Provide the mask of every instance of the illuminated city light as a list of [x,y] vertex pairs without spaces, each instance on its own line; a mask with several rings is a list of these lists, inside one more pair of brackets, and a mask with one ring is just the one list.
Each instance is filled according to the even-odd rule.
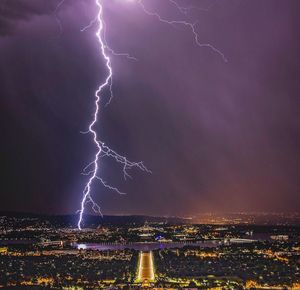
[[148,252],[141,252],[139,256],[139,265],[137,281],[143,283],[145,283],[154,282],[155,278],[154,270],[153,255],[152,251]]

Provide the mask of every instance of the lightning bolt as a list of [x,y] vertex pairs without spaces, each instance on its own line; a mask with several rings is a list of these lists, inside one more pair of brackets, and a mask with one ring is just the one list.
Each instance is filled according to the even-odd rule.
[[207,11],[209,11],[212,6],[216,3],[216,1],[211,4],[206,8],[203,8],[195,6],[182,6],[178,4],[175,0],[169,0],[169,2],[175,6],[181,13],[186,15],[187,14],[192,10]]
[[110,100],[112,97],[112,82],[113,72],[109,55],[107,54],[107,50],[112,51],[108,46],[105,39],[105,24],[103,18],[103,8],[101,0],[95,0],[96,5],[98,8],[98,13],[96,20],[92,20],[89,25],[82,29],[83,32],[97,22],[98,26],[96,36],[100,46],[100,51],[105,63],[107,74],[103,83],[101,83],[95,93],[95,109],[92,120],[88,128],[87,133],[90,133],[93,137],[93,141],[97,150],[93,161],[84,168],[83,174],[89,176],[88,181],[83,191],[83,196],[79,212],[78,229],[82,230],[83,216],[86,204],[91,203],[94,211],[102,215],[100,207],[93,199],[91,195],[91,188],[94,180],[99,180],[104,187],[115,191],[120,194],[124,194],[116,188],[107,184],[102,178],[98,176],[98,162],[100,158],[105,156],[113,159],[122,165],[124,178],[131,177],[128,172],[131,169],[135,167],[145,172],[152,173],[144,166],[143,162],[135,162],[129,161],[126,157],[119,154],[107,146],[104,142],[100,141],[94,127],[98,120],[100,97],[104,89],[108,87],[110,91]]
[[[107,42],[106,37],[106,26],[104,20],[103,22],[103,35],[102,40],[103,38],[103,42],[105,45],[105,49],[109,51],[112,55],[117,56],[123,56],[131,60],[138,61],[138,60],[136,57],[132,56],[128,53],[121,52],[117,52],[110,47]],[[93,26],[98,20],[98,16],[95,17],[95,18],[90,21],[88,25],[85,26],[79,31],[84,32]]]
[[[106,188],[121,194],[125,194],[117,188],[110,185],[98,175],[98,163],[100,158],[105,157],[111,158],[121,165],[123,173],[124,179],[131,178],[128,172],[133,168],[137,168],[145,172],[152,173],[142,162],[135,162],[129,161],[126,157],[121,155],[107,146],[104,142],[100,140],[94,126],[97,122],[99,117],[100,103],[100,99],[104,90],[108,89],[110,93],[109,104],[113,96],[112,86],[113,72],[110,55],[123,56],[131,60],[138,60],[128,53],[115,52],[108,44],[106,40],[106,26],[103,17],[103,11],[102,0],[95,0],[95,4],[98,9],[98,13],[96,17],[90,21],[91,22],[80,30],[83,32],[97,24],[97,30],[96,35],[99,45],[101,54],[105,63],[107,74],[104,81],[100,84],[94,95],[95,100],[94,102],[95,108],[93,117],[87,131],[82,133],[92,135],[94,144],[96,148],[95,157],[83,170],[82,174],[89,177],[84,189],[79,211],[78,229],[82,230],[83,218],[85,207],[90,204],[93,211],[102,215],[101,208],[93,199],[91,194],[93,182],[97,180]],[[196,45],[200,47],[207,47],[220,56],[226,62],[228,61],[224,54],[219,49],[208,43],[201,43],[196,28],[197,22],[193,23],[186,20],[170,20],[163,17],[156,11],[150,11],[146,6],[142,0],[135,0],[142,10],[146,15],[154,17],[162,23],[174,26],[183,26],[189,29],[192,34]],[[166,0],[183,15],[187,15],[191,9],[195,9],[207,11],[210,8],[186,7],[181,6],[174,0]],[[62,34],[62,25],[56,13],[65,0],[61,0],[54,11],[56,20]]]
[[[221,56],[224,62],[228,62],[228,61],[223,52],[222,52],[211,44],[207,43],[201,43],[199,39],[199,36],[196,30],[196,28],[197,22],[193,23],[186,20],[170,20],[163,17],[158,13],[157,12],[148,10],[143,1],[144,0],[137,0],[137,2],[146,15],[157,18],[161,23],[167,24],[173,26],[178,25],[187,27],[191,32],[194,38],[194,40],[197,46],[201,47],[205,47],[209,48],[214,52]],[[183,14],[187,14],[187,10],[194,9],[194,7],[190,7],[186,8],[181,6],[174,0],[168,0],[170,4],[171,4]]]
[[59,28],[59,36],[62,35],[63,29],[61,21],[58,15],[58,12],[61,6],[64,4],[65,0],[60,0],[56,7],[55,6],[55,10],[53,12],[54,16]]

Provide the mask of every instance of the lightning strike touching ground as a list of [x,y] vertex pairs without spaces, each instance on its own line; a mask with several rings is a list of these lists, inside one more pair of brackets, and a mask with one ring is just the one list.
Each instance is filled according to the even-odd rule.
[[[103,186],[120,194],[124,194],[116,188],[109,185],[100,177],[97,175],[98,171],[98,164],[99,158],[106,156],[114,159],[114,160],[122,165],[124,178],[130,177],[128,171],[134,167],[136,167],[145,172],[151,172],[144,166],[143,162],[132,162],[107,146],[103,142],[99,140],[97,133],[94,129],[94,126],[98,120],[99,107],[100,97],[104,89],[108,87],[110,91],[110,100],[112,97],[112,80],[113,74],[110,57],[107,54],[108,46],[106,45],[106,41],[104,37],[104,33],[105,25],[103,19],[103,9],[101,0],[95,0],[96,5],[98,8],[97,20],[92,21],[89,25],[84,28],[83,31],[93,25],[93,23],[97,22],[98,28],[96,35],[100,46],[100,51],[104,60],[107,71],[107,75],[103,83],[98,88],[95,93],[95,109],[92,121],[89,126],[88,131],[93,136],[93,140],[97,149],[94,160],[84,168],[83,174],[89,176],[88,181],[83,191],[83,196],[79,212],[78,229],[82,230],[83,216],[86,204],[91,203],[94,211],[102,215],[99,205],[94,201],[91,195],[91,187],[94,180],[99,180]],[[91,171],[87,171],[90,167]]]

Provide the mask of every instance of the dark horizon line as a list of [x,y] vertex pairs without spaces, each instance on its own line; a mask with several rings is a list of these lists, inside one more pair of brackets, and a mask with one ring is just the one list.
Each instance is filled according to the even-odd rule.
[[[1,211],[0,209],[0,216],[7,215],[23,215],[42,216],[51,216],[58,217],[71,216],[75,216],[79,215],[79,213],[59,214],[40,213],[34,212],[16,211],[12,211],[14,210],[8,211]],[[102,216],[98,214],[84,214],[84,216],[99,217],[143,217],[162,218],[170,218],[185,219],[189,219],[185,217],[171,216],[162,216],[156,215],[128,214],[103,214]]]
[[[289,212],[277,211],[279,212],[272,211],[268,212],[260,211],[254,212],[256,211],[233,211],[231,212],[227,211],[222,212],[206,212],[195,214],[188,216],[160,215],[138,214],[103,214],[102,216],[98,214],[85,214],[85,216],[98,217],[141,217],[164,218],[170,218],[187,219],[191,219],[199,217],[205,215],[264,215],[268,216],[277,215],[291,215],[296,214],[300,215],[300,211],[293,211]],[[55,213],[51,214],[50,213],[30,212],[25,211],[5,210],[0,210],[0,215],[24,215],[47,216],[77,216],[79,213],[71,213],[59,214]]]

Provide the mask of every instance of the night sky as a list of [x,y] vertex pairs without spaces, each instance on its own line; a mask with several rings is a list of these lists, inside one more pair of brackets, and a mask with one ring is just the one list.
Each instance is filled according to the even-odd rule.
[[[117,51],[126,51],[138,58],[137,62],[120,57],[113,57],[114,79],[114,98],[109,106],[104,108],[109,94],[103,95],[100,121],[96,127],[101,139],[114,149],[134,161],[142,160],[153,173],[151,175],[132,170],[132,180],[123,181],[121,167],[106,159],[101,160],[100,174],[108,182],[127,192],[126,197],[106,190],[96,181],[93,187],[93,195],[105,214],[189,215],[209,211],[291,211],[299,209],[300,203],[300,28],[300,0],[219,0],[215,1],[183,0],[177,3],[210,9],[192,10],[187,19],[198,22],[197,27],[201,42],[213,44],[228,57],[228,63],[210,49],[197,47],[189,30],[179,26],[174,28],[158,22],[155,18],[145,15],[134,1],[120,0],[103,0],[108,44]],[[0,0],[0,138],[1,157],[0,210],[46,213],[74,213],[78,209],[86,178],[79,173],[92,159],[95,149],[90,136],[79,133],[86,130],[93,113],[93,94],[99,83],[104,79],[106,71],[95,36],[96,26],[84,32],[79,31],[98,13],[93,0],[66,0],[57,13],[62,25],[62,32],[53,12],[59,0]],[[183,19],[182,15],[165,0],[144,0],[149,10],[157,11],[166,18]]]

